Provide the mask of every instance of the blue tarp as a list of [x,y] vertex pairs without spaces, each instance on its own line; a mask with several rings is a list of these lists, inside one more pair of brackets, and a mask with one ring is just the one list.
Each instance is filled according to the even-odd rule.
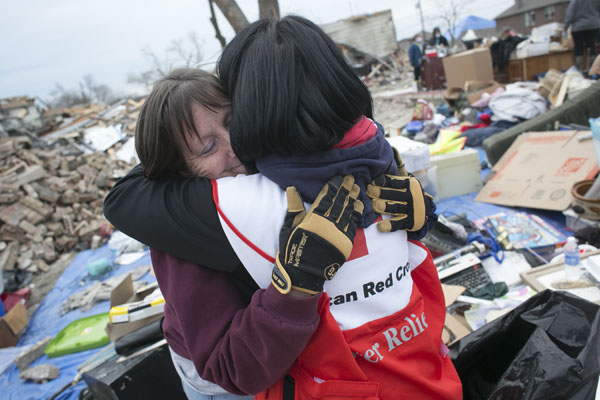
[[[476,30],[483,29],[493,28],[496,26],[496,22],[493,20],[489,20],[479,17],[472,15],[470,15],[456,25],[454,31],[454,38],[459,39],[463,33],[467,32],[470,29]],[[450,32],[447,32],[443,35],[449,40],[452,38]]]
[[[18,346],[31,345],[48,336],[53,337],[72,321],[88,316],[108,312],[110,308],[109,302],[105,301],[98,303],[88,311],[74,310],[62,316],[60,315],[61,305],[68,297],[92,284],[85,266],[91,262],[103,258],[114,259],[115,255],[106,245],[98,249],[83,251],[76,256],[69,267],[67,267],[52,289],[41,303],[31,319],[26,331],[19,342]],[[51,364],[59,368],[60,372],[58,378],[43,384],[37,384],[19,379],[19,370],[14,364],[10,367],[0,377],[0,398],[8,400],[30,400],[46,399],[51,396],[66,384],[72,381],[77,373],[77,367],[104,348],[99,348],[54,358],[49,358],[44,355],[30,365]],[[151,264],[148,250],[146,255],[130,265],[117,267],[103,276],[102,280],[124,273],[141,266]],[[67,399],[76,400],[81,390],[86,387],[84,382],[80,381],[77,385],[64,391],[57,399]],[[156,280],[153,276],[147,274],[140,279],[149,283]]]

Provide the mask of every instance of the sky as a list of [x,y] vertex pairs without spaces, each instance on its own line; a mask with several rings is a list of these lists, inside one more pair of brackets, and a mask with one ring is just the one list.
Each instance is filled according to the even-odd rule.
[[[200,38],[205,67],[210,70],[220,53],[220,47],[209,19],[210,15],[208,0],[112,0],[94,1],[68,0],[20,0],[3,2],[0,15],[0,98],[24,95],[49,100],[52,92],[58,84],[67,89],[76,89],[85,75],[91,75],[96,83],[105,84],[118,93],[139,93],[140,89],[127,83],[127,74],[143,72],[152,65],[141,50],[147,48],[162,59],[173,40],[186,38],[192,31]],[[415,0],[279,0],[281,15],[293,13],[310,19],[319,24],[325,24],[357,15],[391,9],[398,39],[409,37],[420,31],[420,19]],[[465,4],[464,16],[471,15],[492,19],[513,4],[513,0],[463,0]],[[437,16],[436,0],[421,0],[426,30],[431,31],[435,25],[443,25]],[[257,0],[236,0],[250,22],[258,18]],[[234,36],[234,32],[216,6],[217,19],[222,33],[228,41]]]

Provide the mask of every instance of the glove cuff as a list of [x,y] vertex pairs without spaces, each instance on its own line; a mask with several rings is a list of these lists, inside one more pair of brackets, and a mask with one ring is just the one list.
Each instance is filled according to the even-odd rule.
[[[319,294],[323,290],[323,286],[325,279],[303,271],[296,268],[285,268],[280,261],[280,255],[278,253],[272,273],[272,283],[279,292],[283,294],[288,294],[293,289],[298,290],[313,295]],[[334,275],[337,268],[331,272]]]

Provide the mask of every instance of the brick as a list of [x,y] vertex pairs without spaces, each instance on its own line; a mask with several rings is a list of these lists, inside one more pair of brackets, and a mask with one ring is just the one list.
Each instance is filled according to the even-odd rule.
[[62,236],[56,239],[55,244],[55,248],[60,251],[63,252],[69,251],[73,249],[78,242],[78,238],[73,236],[65,235]]
[[21,203],[40,214],[41,215],[46,218],[50,216],[54,211],[53,207],[47,205],[40,201],[29,196],[21,198]]
[[11,204],[15,202],[19,199],[19,195],[16,193],[1,193],[0,196],[0,204]]
[[42,243],[43,247],[43,255],[42,257],[45,261],[50,263],[55,261],[58,257],[55,247],[54,239],[51,237],[46,237]]
[[15,203],[11,205],[4,207],[0,209],[0,219],[7,224],[15,226],[18,226],[19,222],[27,216],[28,208],[23,205],[19,203]]
[[26,232],[32,235],[37,233],[37,229],[35,225],[32,224],[26,220],[22,220],[19,224],[19,228],[23,229]]
[[32,265],[33,261],[33,251],[30,249],[21,253],[19,256],[17,260],[17,265],[18,269],[23,270],[27,269]]
[[78,236],[82,239],[90,239],[93,234],[97,233],[100,229],[107,221],[103,219],[96,219],[98,220],[93,220],[88,223],[83,227],[77,230]]
[[64,230],[67,235],[73,235],[75,231],[74,229],[74,225],[73,216],[69,214],[65,214],[62,218]]
[[3,224],[0,228],[0,236],[2,240],[11,241],[16,241],[21,242],[25,240],[26,236],[26,232],[20,227],[7,224]]
[[44,221],[45,219],[47,219],[37,212],[31,209],[28,209],[26,213],[26,219],[33,224],[36,225]]
[[15,177],[13,181],[8,183],[13,183],[19,186],[35,181],[42,178],[47,174],[44,168],[39,165],[32,165],[26,167],[24,171]]
[[0,183],[0,192],[3,193],[14,193],[19,191],[19,186],[18,186],[14,184],[4,183]]
[[18,258],[19,248],[19,242],[10,242],[0,256],[0,268],[4,270],[12,270],[15,266]]
[[41,184],[37,183],[32,183],[31,186],[37,193],[39,198],[51,204],[55,204],[59,199],[61,195],[55,191]]
[[29,196],[32,198],[36,199],[39,197],[37,193],[30,184],[26,184],[22,186],[23,189],[27,194]]
[[43,272],[47,272],[50,268],[48,264],[42,259],[36,259],[34,262],[38,269],[39,270]]
[[61,203],[66,205],[75,203],[79,201],[79,195],[72,189],[67,189],[63,194],[60,199]]

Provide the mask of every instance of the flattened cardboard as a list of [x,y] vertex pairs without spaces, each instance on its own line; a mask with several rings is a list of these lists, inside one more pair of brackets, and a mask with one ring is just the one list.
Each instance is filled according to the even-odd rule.
[[519,136],[494,167],[492,171],[494,175],[479,192],[475,200],[499,205],[524,207],[560,211],[567,209],[572,201],[571,188],[575,182],[592,178],[599,171],[593,141],[577,139],[590,135],[590,131],[552,131],[525,133]]
[[15,346],[18,342],[20,335],[27,326],[29,322],[26,309],[21,303],[17,303],[14,307],[9,310],[0,320],[0,348]]
[[461,294],[466,291],[466,288],[461,286],[456,285],[452,285],[442,284],[442,289],[444,294],[445,300],[445,306],[447,307],[454,303]]
[[452,343],[461,339],[471,333],[471,330],[464,325],[464,324],[460,322],[459,317],[453,315],[447,312],[445,321],[444,330],[447,331],[443,333],[443,339],[446,344]]
[[[135,291],[131,274],[128,274],[118,286],[111,292],[110,301],[111,308],[112,307],[127,303],[141,300],[151,292],[154,290],[153,288],[137,293]],[[119,338],[152,322],[162,318],[163,314],[159,314],[131,322],[115,324],[108,323],[106,327],[106,331],[110,339],[113,343]]]
[[443,58],[443,63],[447,86],[449,88],[463,88],[466,81],[490,81],[494,79],[492,62],[490,50],[486,47],[474,49],[462,52]]

